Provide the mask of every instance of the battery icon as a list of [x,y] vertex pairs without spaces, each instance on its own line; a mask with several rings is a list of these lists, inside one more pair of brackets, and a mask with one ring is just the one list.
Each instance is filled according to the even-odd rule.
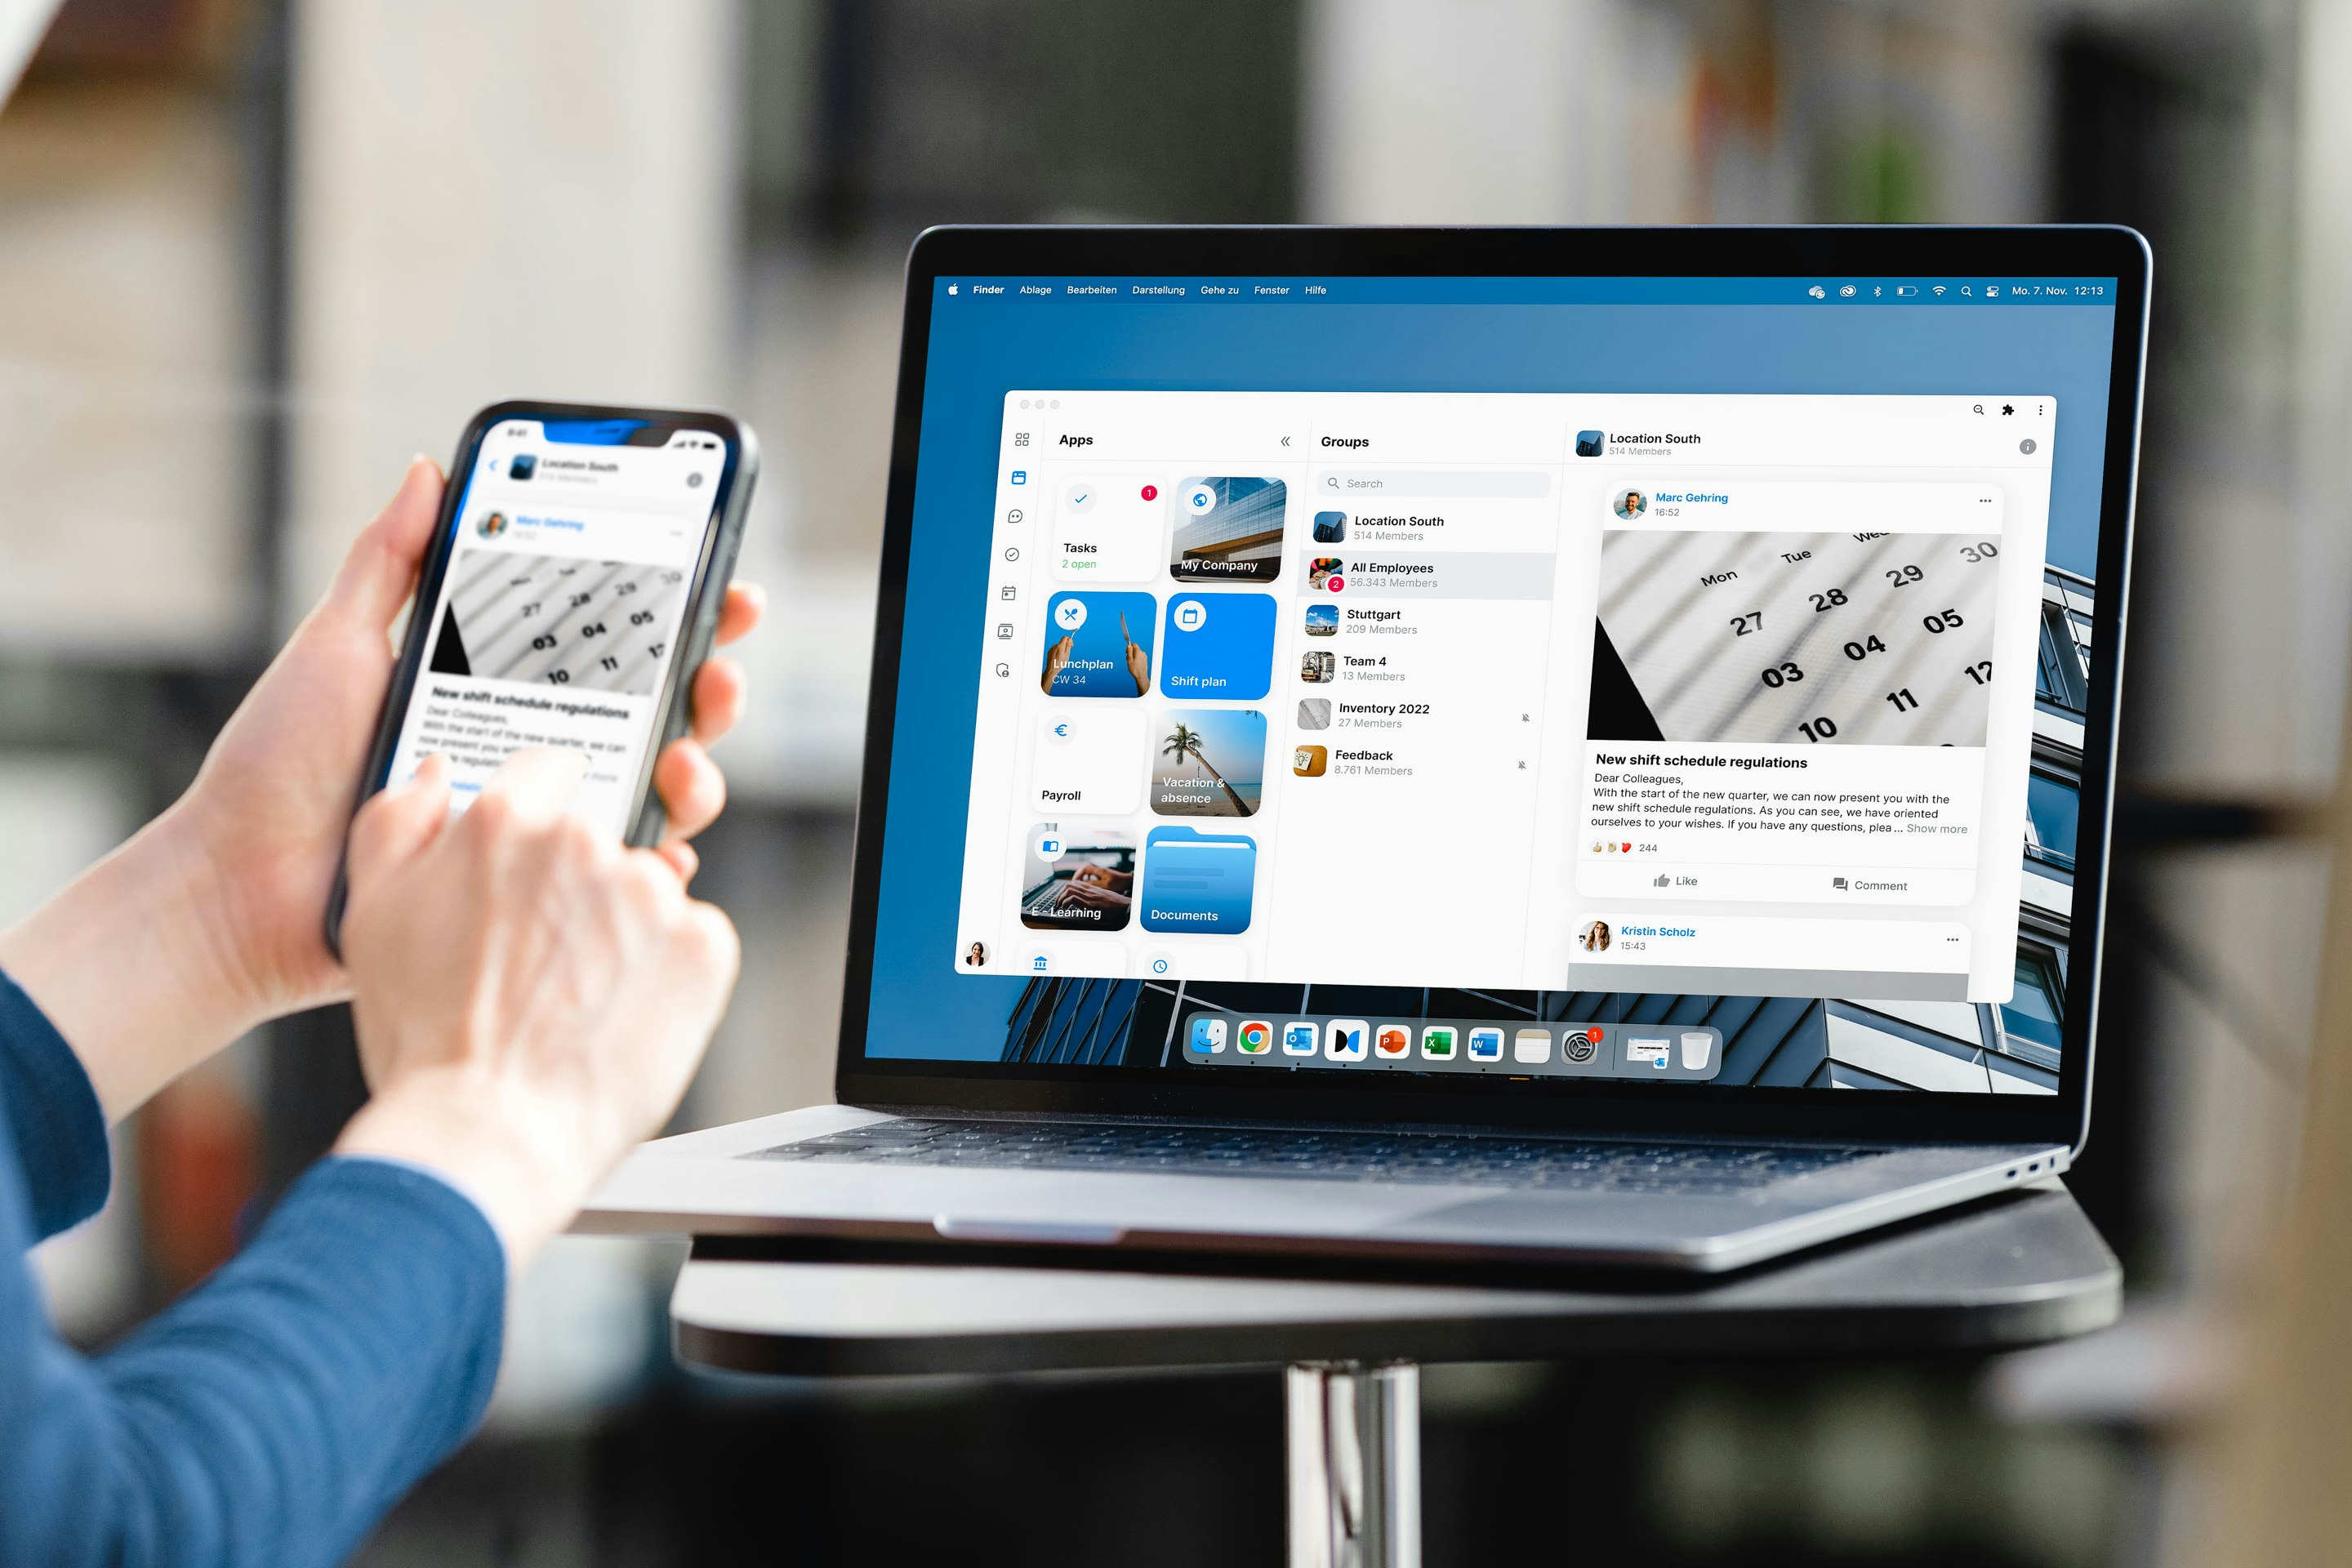
[[1915,297],[1918,292],[1917,286],[1903,285],[1898,287],[1896,290],[1898,297]]

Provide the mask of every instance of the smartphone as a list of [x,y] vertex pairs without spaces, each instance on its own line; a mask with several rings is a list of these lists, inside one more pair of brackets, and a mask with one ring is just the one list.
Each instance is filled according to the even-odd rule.
[[[580,751],[591,761],[572,805],[636,847],[657,843],[666,821],[651,774],[660,750],[689,728],[692,677],[710,650],[757,473],[756,441],[748,427],[722,414],[505,401],[476,414],[462,435],[356,805],[411,775],[436,752],[448,761],[455,811],[463,811],[512,752],[538,743]],[[328,940],[336,952],[347,887],[339,868],[326,920]]]

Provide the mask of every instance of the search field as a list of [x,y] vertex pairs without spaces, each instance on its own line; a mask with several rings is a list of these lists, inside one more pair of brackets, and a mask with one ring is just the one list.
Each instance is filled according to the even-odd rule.
[[1383,469],[1380,470],[1340,470],[1324,475],[1315,487],[1318,492],[1370,498],[1543,499],[1551,493],[1552,475],[1531,470]]

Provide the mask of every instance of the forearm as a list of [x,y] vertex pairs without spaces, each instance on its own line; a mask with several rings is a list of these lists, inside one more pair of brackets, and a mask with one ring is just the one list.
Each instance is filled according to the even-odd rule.
[[22,921],[0,933],[0,964],[49,1016],[88,1071],[110,1122],[120,1121],[157,1089],[263,1020],[232,960],[218,893],[219,878],[177,808],[149,826]]
[[372,1163],[331,1161],[304,1178],[246,1252],[116,1352],[85,1362],[38,1332],[37,1307],[0,1288],[0,1322],[37,1342],[0,1351],[0,1562],[145,1565],[260,1563],[321,1568],[342,1560],[390,1505],[470,1431],[488,1398],[499,1353],[505,1270],[495,1238],[468,1202],[428,1176]]
[[511,1270],[520,1270],[569,1223],[608,1163],[596,1152],[615,1141],[589,1132],[593,1111],[572,1108],[491,1070],[452,1068],[417,1074],[375,1097],[355,1115],[335,1144],[336,1154],[382,1157],[425,1167],[441,1174],[478,1205],[504,1248]]

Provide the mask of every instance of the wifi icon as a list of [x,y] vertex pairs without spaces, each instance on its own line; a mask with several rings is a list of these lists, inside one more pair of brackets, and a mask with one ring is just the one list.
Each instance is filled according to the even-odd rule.
[[1946,286],[1939,285],[1932,286],[1932,290],[1935,295],[1939,297],[1946,292]]

